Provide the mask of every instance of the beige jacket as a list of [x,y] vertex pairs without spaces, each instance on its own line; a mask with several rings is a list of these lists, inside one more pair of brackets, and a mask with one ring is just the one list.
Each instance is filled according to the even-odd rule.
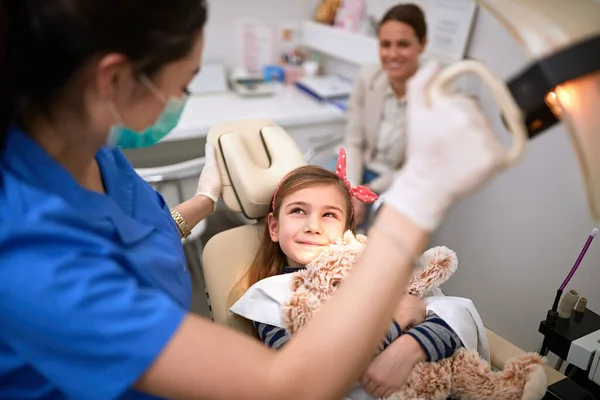
[[[387,75],[379,65],[364,66],[358,74],[348,107],[348,120],[345,137],[344,145],[347,155],[347,177],[354,184],[362,183],[363,172],[366,165],[373,160],[377,146],[382,118],[382,110],[386,91],[389,87],[389,81]],[[394,172],[401,167],[404,159],[403,155],[399,154],[392,171],[381,175],[369,185],[373,191],[380,193],[386,190],[390,185],[394,176]]]

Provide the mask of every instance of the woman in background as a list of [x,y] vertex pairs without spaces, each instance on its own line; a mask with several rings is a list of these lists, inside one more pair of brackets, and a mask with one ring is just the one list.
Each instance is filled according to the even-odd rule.
[[[427,41],[427,28],[424,13],[419,7],[413,4],[401,4],[389,9],[380,21],[378,29],[380,65],[363,67],[359,73],[349,104],[347,129],[345,134],[344,147],[347,153],[347,177],[354,185],[363,184],[379,195],[387,190],[391,183],[394,173],[404,164],[406,143],[406,81],[413,76],[419,67],[419,57],[424,51]],[[356,223],[358,227],[364,224],[368,209],[366,204],[355,200]]]

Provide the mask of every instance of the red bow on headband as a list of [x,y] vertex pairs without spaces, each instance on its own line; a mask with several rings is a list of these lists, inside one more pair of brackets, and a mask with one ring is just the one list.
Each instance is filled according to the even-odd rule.
[[[346,176],[346,154],[343,148],[339,151],[336,169],[336,175],[342,179],[348,188],[351,197],[355,197],[360,201],[367,203],[371,203],[377,200],[378,196],[365,186],[352,186]],[[279,183],[274,192],[270,210],[275,210],[275,200],[281,183],[284,182],[291,173],[290,171]]]
[[378,196],[368,188],[360,185],[356,186],[352,186],[352,185],[346,176],[346,155],[345,151],[342,147],[339,152],[338,157],[336,169],[336,174],[344,181],[348,188],[352,197],[356,197],[360,201],[367,203],[371,203],[377,200]]

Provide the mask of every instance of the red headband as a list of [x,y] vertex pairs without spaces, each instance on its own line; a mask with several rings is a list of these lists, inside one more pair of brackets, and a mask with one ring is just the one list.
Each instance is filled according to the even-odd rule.
[[[371,203],[377,200],[378,196],[368,188],[360,185],[352,186],[346,176],[346,155],[345,150],[341,148],[338,155],[336,170],[336,175],[342,179],[346,185],[350,193],[351,197],[357,198],[360,202]],[[287,179],[290,174],[287,174],[280,182],[274,193],[272,203],[272,209],[274,212],[275,206],[275,201],[277,193],[281,184]]]
[[355,197],[360,201],[366,203],[371,203],[377,200],[378,196],[373,192],[365,186],[358,185],[353,187],[346,176],[346,155],[345,150],[341,148],[338,155],[338,159],[336,169],[336,174],[344,181],[350,192],[351,197]]

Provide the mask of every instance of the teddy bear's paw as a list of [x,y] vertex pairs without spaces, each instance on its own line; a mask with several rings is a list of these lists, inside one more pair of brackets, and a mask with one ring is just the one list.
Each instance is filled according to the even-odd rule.
[[420,363],[415,366],[401,392],[402,396],[408,397],[398,397],[405,399],[442,400],[448,399],[452,385],[452,370],[451,363],[445,359],[438,362],[432,363],[424,362]]
[[[452,364],[452,393],[455,397],[466,400],[485,399],[495,399],[494,394],[499,390],[499,373],[494,372],[490,364],[486,361],[482,359],[476,351],[464,348],[461,348],[455,352],[453,356],[449,359]],[[517,400],[519,397],[513,397],[513,400]]]
[[458,397],[465,400],[476,399],[513,400],[539,400],[544,397],[546,386],[546,376],[543,367],[544,360],[536,353],[527,353],[513,358],[506,362],[503,370],[498,372],[493,371],[489,363],[479,357],[477,353],[471,350],[461,349],[454,355],[453,370],[453,393]]
[[523,394],[520,400],[539,400],[543,399],[546,393],[548,384],[547,379],[546,371],[542,365],[533,365],[529,367],[529,375],[527,381],[523,390]]
[[394,393],[389,396],[380,398],[382,400],[405,400],[420,399],[415,391],[411,388],[409,388],[405,385],[401,390]]
[[547,377],[544,368],[545,361],[538,353],[525,353],[512,358],[507,361],[502,372],[502,377],[507,386],[518,387],[520,396],[519,399],[524,400],[539,400],[543,398],[545,394],[547,386]]
[[399,391],[394,393],[390,396],[381,398],[381,400],[446,400],[448,397],[447,393],[440,393],[439,395],[431,394],[425,395],[418,393],[415,389],[405,387]]

